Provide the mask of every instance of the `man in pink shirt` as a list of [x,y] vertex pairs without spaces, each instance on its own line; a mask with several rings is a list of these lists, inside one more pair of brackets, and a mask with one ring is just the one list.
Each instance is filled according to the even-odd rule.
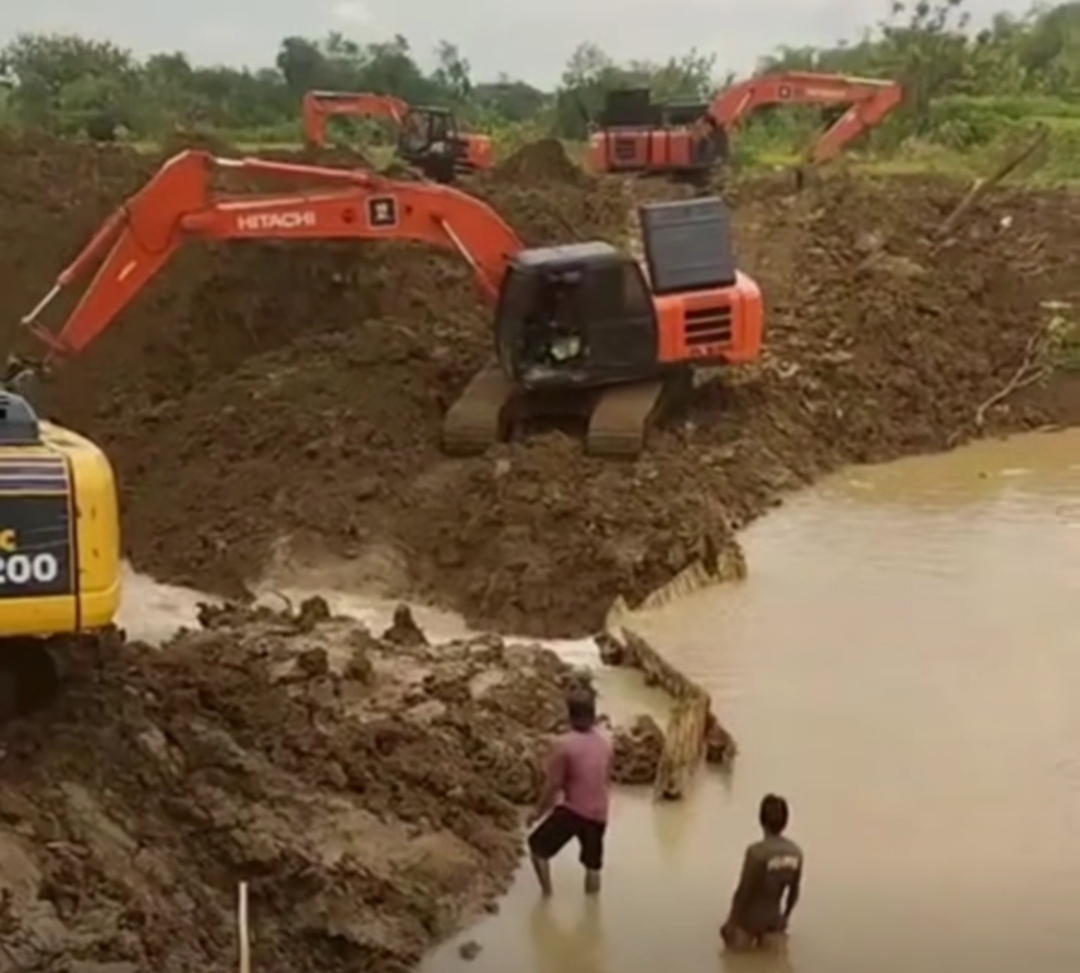
[[596,727],[595,695],[590,689],[579,689],[568,695],[567,704],[571,730],[558,738],[550,755],[545,783],[533,819],[540,820],[527,839],[532,861],[545,898],[553,893],[549,862],[571,839],[576,838],[580,848],[580,861],[585,869],[585,890],[587,894],[599,893],[606,826],[609,808],[613,752],[612,743]]

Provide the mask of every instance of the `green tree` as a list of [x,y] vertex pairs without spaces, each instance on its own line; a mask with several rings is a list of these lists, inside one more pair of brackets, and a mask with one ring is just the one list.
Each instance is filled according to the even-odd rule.
[[106,108],[123,112],[137,89],[139,66],[131,53],[111,43],[89,40],[70,34],[20,34],[0,51],[0,72],[13,80],[11,99],[16,113],[27,123],[37,125],[56,123],[65,128],[80,124],[89,112],[98,112]]
[[436,51],[437,65],[430,79],[454,103],[460,105],[465,104],[470,98],[473,92],[473,86],[470,63],[461,53],[457,46],[447,41],[441,41]]

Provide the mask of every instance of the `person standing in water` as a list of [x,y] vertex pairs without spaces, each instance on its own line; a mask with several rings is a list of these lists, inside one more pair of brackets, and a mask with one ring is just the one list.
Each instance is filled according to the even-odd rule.
[[784,798],[769,793],[762,800],[759,812],[759,821],[764,833],[763,839],[747,847],[739,881],[733,899],[729,916],[719,931],[726,948],[739,950],[775,944],[779,936],[786,932],[789,918],[799,899],[804,857],[799,846],[783,835],[789,821],[789,808]]
[[596,727],[596,696],[590,688],[579,688],[567,695],[567,711],[571,730],[558,738],[549,759],[546,778],[533,818],[538,823],[529,836],[528,845],[532,862],[544,896],[552,895],[550,861],[572,839],[576,838],[580,849],[579,859],[585,870],[585,890],[587,894],[599,893],[604,851],[604,841],[610,802],[610,785],[613,761],[613,748],[609,739]]

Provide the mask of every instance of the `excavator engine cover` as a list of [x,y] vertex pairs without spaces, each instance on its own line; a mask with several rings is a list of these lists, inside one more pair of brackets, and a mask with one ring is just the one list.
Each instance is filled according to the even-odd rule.
[[646,88],[631,88],[608,91],[598,120],[600,128],[637,127],[653,127],[660,124],[661,107],[652,103],[650,90]]
[[650,204],[639,207],[639,217],[646,259],[653,292],[657,295],[663,295],[727,287],[735,283],[737,268],[733,249],[730,214],[725,202],[717,196],[682,201]]
[[593,242],[524,250],[511,261],[500,293],[496,321],[497,349],[501,364],[512,379],[526,389],[597,386],[652,375],[656,372],[658,325],[655,309],[641,268],[633,259],[605,242]]

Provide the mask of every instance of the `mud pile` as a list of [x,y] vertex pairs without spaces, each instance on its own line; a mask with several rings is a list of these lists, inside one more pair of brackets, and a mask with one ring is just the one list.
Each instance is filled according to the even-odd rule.
[[[446,460],[437,450],[441,415],[490,353],[490,321],[459,258],[408,244],[224,245],[184,254],[85,359],[69,367],[55,385],[59,417],[101,440],[115,460],[122,483],[127,544],[137,566],[161,578],[231,593],[258,576],[282,537],[294,554],[342,558],[353,586],[385,594],[419,596],[463,612],[473,624],[545,636],[576,635],[598,627],[616,594],[634,601],[707,553],[732,543],[732,528],[775,503],[782,492],[842,463],[943,447],[972,435],[978,406],[1009,382],[1032,335],[1047,323],[1043,300],[1072,301],[1077,286],[1076,203],[1065,194],[995,194],[941,246],[933,233],[967,187],[919,180],[878,182],[837,177],[795,195],[787,180],[740,187],[735,214],[741,264],[762,283],[768,305],[768,353],[761,364],[732,371],[700,387],[690,415],[657,436],[647,456],[636,464],[602,463],[583,456],[579,442],[554,433],[468,460]],[[1,299],[8,321],[25,312],[99,217],[152,163],[128,155],[69,146],[0,155],[3,238],[21,242],[0,252]],[[469,183],[534,245],[624,235],[629,199],[619,180],[510,182],[493,174]],[[1056,416],[1016,400],[988,413],[990,429],[1020,428]]]
[[1077,202],[1067,193],[1004,191],[990,197],[946,239],[936,232],[963,196],[963,186],[931,179],[873,181],[848,177],[831,179],[798,196],[774,188],[741,206],[738,216],[743,256],[768,295],[768,353],[765,363],[728,389],[702,388],[694,417],[697,442],[718,451],[725,474],[715,483],[738,521],[755,514],[777,486],[803,482],[842,463],[874,461],[950,447],[981,432],[1018,429],[1051,421],[1073,421],[1080,416],[1051,414],[1008,399],[987,414],[985,429],[976,427],[979,406],[1005,388],[1024,360],[1030,340],[1045,328],[1050,317],[1044,302],[1077,300]]
[[558,180],[570,183],[580,183],[586,180],[584,172],[572,162],[561,142],[553,137],[524,145],[498,164],[492,175],[501,181],[524,182],[535,180]]
[[[402,524],[419,551],[408,573],[425,583],[447,556],[438,530],[447,510],[410,510],[412,483],[426,496],[437,479],[421,477],[438,464],[438,431],[443,410],[490,353],[490,324],[466,268],[458,258],[416,245],[366,243],[330,245],[227,244],[184,251],[87,354],[64,370],[48,395],[53,412],[106,445],[121,477],[127,545],[138,565],[159,576],[231,594],[261,570],[274,540],[283,534],[317,541],[344,556],[402,546]],[[4,318],[13,323],[47,291],[55,274],[87,239],[107,212],[148,178],[158,161],[118,150],[104,152],[64,143],[15,141],[0,144],[0,165],[12,174],[0,187],[4,239],[21,243],[0,253]],[[553,184],[549,192],[488,180],[476,188],[520,233],[528,245],[620,233],[625,203],[617,186],[600,187],[584,206],[573,188]]]
[[317,600],[294,616],[226,610],[207,613],[205,630],[183,634],[159,651],[143,645],[116,643],[102,663],[83,657],[53,712],[3,731],[0,764],[0,866],[7,892],[0,969],[79,969],[78,962],[127,963],[118,970],[234,970],[236,882],[249,880],[255,969],[400,971],[410,967],[424,948],[503,889],[520,855],[518,803],[535,799],[541,775],[539,736],[561,728],[562,692],[572,673],[549,652],[505,645],[493,638],[430,647],[420,638],[377,639],[353,622],[332,619]]

